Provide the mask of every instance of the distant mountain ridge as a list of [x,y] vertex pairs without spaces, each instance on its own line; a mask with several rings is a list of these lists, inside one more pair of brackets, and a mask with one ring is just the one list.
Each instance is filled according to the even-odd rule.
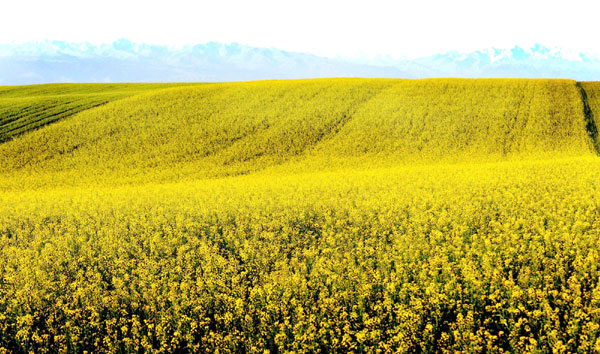
[[64,82],[161,82],[228,81],[331,77],[383,77],[406,78],[449,77],[491,77],[568,78],[579,80],[600,80],[600,59],[580,54],[568,54],[539,45],[528,48],[515,47],[510,49],[493,48],[469,53],[451,52],[411,60],[383,58],[365,60],[325,58],[310,54],[284,51],[272,48],[258,48],[235,43],[227,44],[212,42],[192,46],[174,47],[136,43],[123,38],[112,43],[100,45],[59,41],[42,41],[17,44],[0,44],[0,85]]

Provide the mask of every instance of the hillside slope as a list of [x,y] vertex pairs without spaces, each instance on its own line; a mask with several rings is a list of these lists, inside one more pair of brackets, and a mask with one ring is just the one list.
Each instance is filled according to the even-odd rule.
[[290,162],[301,168],[305,165],[311,170],[363,161],[386,164],[477,161],[530,157],[588,155],[593,153],[593,146],[586,128],[580,91],[573,80],[467,80],[449,79],[415,80],[328,79],[323,80],[275,81],[213,84],[170,89],[139,95],[93,109],[0,145],[0,171],[6,173],[18,171],[73,172],[95,178],[99,175],[163,175],[170,179],[176,176],[223,176],[250,172]]
[[341,131],[332,139],[321,145],[312,155],[345,160],[358,156],[408,163],[425,162],[493,161],[498,159],[530,157],[534,158],[551,156],[588,154],[591,150],[589,135],[585,128],[580,92],[572,81],[553,80],[439,80],[402,81],[378,95],[361,107]]
[[0,86],[0,142],[75,114],[84,110],[99,106],[112,101],[144,92],[183,84],[50,84],[46,85],[18,86]]

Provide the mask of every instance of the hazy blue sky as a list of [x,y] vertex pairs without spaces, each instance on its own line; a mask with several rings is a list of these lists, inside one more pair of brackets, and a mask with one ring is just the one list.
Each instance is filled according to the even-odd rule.
[[514,0],[386,1],[266,0],[236,1],[228,0],[194,1],[173,0],[165,1],[93,0],[64,0],[42,1],[21,0],[2,2],[0,18],[0,43],[48,39],[101,43],[123,38],[141,42],[174,45],[205,43],[209,41],[234,42],[255,46],[307,52],[325,56],[366,56],[389,55],[396,57],[414,57],[453,50],[466,51],[492,47],[528,46],[537,43],[567,51],[600,54],[600,43],[597,39],[600,2],[579,0],[561,1],[545,0],[541,1]]

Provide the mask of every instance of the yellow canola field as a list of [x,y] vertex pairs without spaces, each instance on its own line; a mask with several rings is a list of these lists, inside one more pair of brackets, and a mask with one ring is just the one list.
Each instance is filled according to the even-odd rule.
[[[220,84],[144,94],[91,110],[0,145],[0,348],[10,352],[272,352],[600,352],[600,168],[586,124],[580,92],[574,82],[558,80],[347,80]],[[587,89],[592,108],[595,96]]]
[[[212,84],[155,91],[110,103],[82,113],[0,145],[0,174],[24,186],[142,183],[245,174],[263,170],[278,169],[284,173],[361,166],[368,167],[438,163],[465,162],[591,155],[594,151],[585,123],[581,95],[573,80],[480,80],[436,79],[428,80],[324,79],[310,80]],[[0,178],[0,188],[10,188],[10,183]]]

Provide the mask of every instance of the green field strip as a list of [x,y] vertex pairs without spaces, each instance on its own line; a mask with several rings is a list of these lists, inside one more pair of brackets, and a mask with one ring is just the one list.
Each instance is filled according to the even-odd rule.
[[80,112],[112,101],[155,90],[178,86],[186,86],[195,84],[49,84],[43,85],[0,87],[0,143],[32,130],[37,129]]
[[597,154],[600,154],[600,139],[598,136],[598,115],[600,115],[600,82],[578,82],[577,85],[580,90],[582,99],[584,116],[586,124],[586,128],[591,139]]

